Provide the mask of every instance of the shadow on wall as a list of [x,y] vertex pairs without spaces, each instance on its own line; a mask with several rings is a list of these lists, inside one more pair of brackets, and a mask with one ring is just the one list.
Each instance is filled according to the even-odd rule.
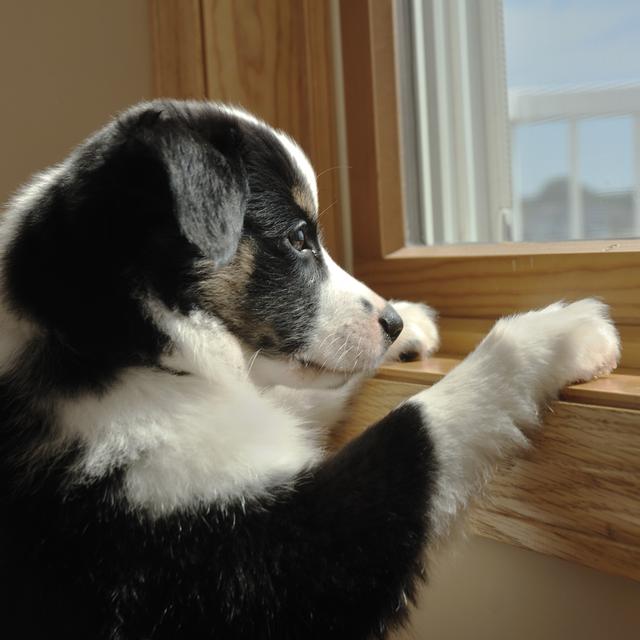
[[0,2],[0,77],[2,81],[2,100],[0,104],[0,136],[3,146],[3,166],[0,175],[0,202],[4,204],[9,196],[35,172],[63,159],[73,147],[120,109],[152,95],[151,51],[147,2],[140,0],[68,0],[58,2],[31,0],[27,2]]

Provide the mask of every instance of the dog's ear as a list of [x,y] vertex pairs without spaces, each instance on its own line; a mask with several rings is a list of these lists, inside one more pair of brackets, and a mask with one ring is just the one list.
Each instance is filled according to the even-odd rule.
[[241,237],[248,186],[233,122],[215,120],[216,111],[205,112],[199,121],[189,119],[178,105],[163,107],[148,106],[124,115],[83,143],[66,161],[20,193],[11,205],[13,217],[22,221],[4,261],[5,277],[11,298],[16,307],[69,334],[78,335],[91,316],[91,327],[96,327],[96,318],[103,319],[105,333],[116,321],[114,313],[120,309],[122,318],[131,318],[137,307],[130,301],[150,290],[171,305],[189,305],[188,295],[195,277],[194,262],[204,256],[216,269],[232,260]]
[[[137,252],[143,244],[151,250],[163,244],[167,248],[169,236],[181,235],[203,257],[210,260],[216,269],[228,263],[235,255],[242,231],[248,187],[244,165],[240,158],[238,130],[225,120],[206,122],[206,127],[191,120],[174,105],[169,103],[163,107],[149,106],[125,115],[85,143],[75,155],[64,191],[70,215],[92,221],[95,230],[104,227],[113,248],[119,247],[125,251],[130,244]],[[94,242],[103,240],[94,233]]]
[[138,155],[150,152],[161,160],[170,191],[175,219],[184,237],[218,268],[228,263],[235,255],[242,231],[248,186],[244,166],[239,157],[238,131],[227,123],[207,136],[173,114],[151,109],[144,112],[133,127],[133,139],[129,143],[130,147],[136,146]]
[[232,127],[218,132],[215,140],[204,138],[203,134],[181,122],[160,119],[153,127],[147,128],[144,134],[149,144],[158,149],[166,172],[172,196],[175,218],[184,237],[218,268],[230,262],[236,252],[242,231],[248,186],[244,167],[238,156],[237,131]]

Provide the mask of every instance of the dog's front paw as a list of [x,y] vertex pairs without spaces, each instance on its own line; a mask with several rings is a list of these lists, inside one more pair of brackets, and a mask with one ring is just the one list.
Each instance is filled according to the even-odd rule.
[[536,362],[545,368],[547,378],[559,387],[570,383],[587,381],[595,377],[607,374],[616,368],[620,357],[620,342],[618,333],[610,318],[608,306],[596,299],[584,299],[570,304],[556,303],[544,309],[500,320],[493,331],[500,342],[506,338],[523,355],[523,363],[535,368]]
[[599,376],[609,374],[617,367],[621,353],[619,334],[611,321],[607,305],[595,299],[583,299],[554,312],[562,315],[568,329],[564,347],[567,359],[568,370],[566,376],[568,382],[583,382]]
[[436,324],[436,312],[425,304],[402,301],[391,301],[392,305],[402,318],[404,325],[402,331],[385,355],[385,362],[401,361],[406,362],[426,358],[438,349],[439,343],[439,336]]

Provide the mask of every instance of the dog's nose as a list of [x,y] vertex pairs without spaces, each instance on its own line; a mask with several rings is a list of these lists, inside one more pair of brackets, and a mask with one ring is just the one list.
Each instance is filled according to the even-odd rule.
[[392,306],[388,302],[380,314],[379,318],[379,322],[386,336],[393,342],[400,334],[403,328],[403,322],[400,316]]

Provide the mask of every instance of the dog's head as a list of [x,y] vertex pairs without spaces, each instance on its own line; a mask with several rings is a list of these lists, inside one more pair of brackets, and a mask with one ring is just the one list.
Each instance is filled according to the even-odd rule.
[[320,369],[348,374],[374,368],[403,327],[400,317],[385,301],[337,266],[323,248],[318,223],[318,201],[315,175],[305,155],[293,141],[244,112],[209,103],[158,101],[132,108],[87,141],[64,162],[13,203],[22,216],[12,227],[10,242],[3,259],[8,298],[16,309],[46,328],[56,340],[71,346],[80,359],[102,355],[116,367],[124,362],[151,362],[169,345],[143,308],[150,297],[185,317],[195,312],[218,318],[245,347],[274,365],[285,362],[311,371]]

